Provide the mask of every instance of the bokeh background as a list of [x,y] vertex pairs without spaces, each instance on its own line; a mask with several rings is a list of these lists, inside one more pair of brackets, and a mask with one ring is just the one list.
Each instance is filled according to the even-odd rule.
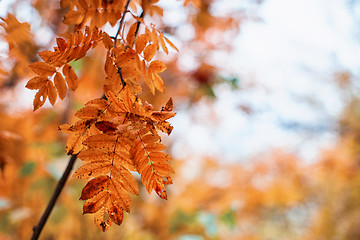
[[[169,66],[162,76],[165,81],[166,93],[153,95],[146,91],[140,96],[158,108],[172,95],[177,114],[171,122],[174,127],[173,133],[164,140],[173,159],[171,163],[175,168],[174,183],[168,187],[168,200],[164,201],[140,187],[140,195],[134,197],[131,210],[120,227],[112,226],[105,234],[95,227],[91,215],[82,215],[82,201],[78,200],[85,181],[70,179],[41,235],[41,239],[156,239],[197,240],[218,239],[265,240],[311,239],[360,240],[360,111],[359,86],[360,68],[360,2],[355,0],[160,0],[157,5],[163,8],[163,18],[148,16],[175,44],[181,51],[157,56]],[[85,58],[72,64],[80,77],[80,88],[64,100],[35,112],[31,111],[34,92],[24,88],[29,77],[28,64],[38,60],[37,51],[52,49],[55,44],[55,37],[66,31],[68,27],[61,22],[67,9],[61,9],[57,0],[1,0],[0,5],[0,16],[12,23],[11,28],[1,27],[0,56],[0,239],[29,239],[69,159],[65,152],[66,137],[56,129],[59,124],[76,121],[72,114],[88,100],[102,95],[104,51],[96,49]],[[107,25],[103,28],[112,36],[118,28]]]

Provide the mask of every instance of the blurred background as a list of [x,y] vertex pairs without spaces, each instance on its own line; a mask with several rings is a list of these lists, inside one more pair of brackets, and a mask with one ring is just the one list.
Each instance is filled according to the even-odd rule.
[[[156,15],[146,17],[144,21],[153,22],[181,51],[157,55],[169,68],[162,74],[167,92],[153,95],[147,90],[140,96],[159,109],[172,95],[177,114],[171,122],[174,127],[171,137],[163,136],[175,168],[174,183],[168,187],[168,200],[164,201],[140,187],[140,194],[132,198],[131,214],[125,214],[125,219],[121,226],[112,226],[105,234],[95,227],[92,215],[82,215],[82,201],[78,200],[85,181],[70,178],[41,234],[41,239],[150,239],[202,240],[210,239],[267,240],[310,239],[359,240],[360,236],[360,103],[359,95],[360,59],[360,2],[356,0],[160,0],[156,5],[163,9],[163,17]],[[48,102],[40,111],[32,112],[32,103],[35,93],[24,87],[29,77],[28,64],[39,60],[37,51],[50,50],[56,43],[55,37],[67,31],[67,26],[61,22],[67,10],[61,8],[57,0],[1,0],[0,5],[1,28],[0,59],[0,239],[28,239],[47,204],[60,177],[68,162],[65,150],[66,137],[56,129],[61,124],[75,121],[74,112],[90,99],[101,96],[105,75],[103,68],[105,54],[102,48],[96,48],[84,58],[72,64],[80,79],[79,89],[52,107]],[[105,25],[104,30],[111,36],[115,35],[118,26]],[[82,165],[77,161],[76,168]]]

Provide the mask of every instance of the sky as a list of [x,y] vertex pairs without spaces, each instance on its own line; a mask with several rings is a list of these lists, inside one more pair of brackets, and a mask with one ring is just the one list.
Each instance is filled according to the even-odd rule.
[[[174,121],[175,129],[173,133],[183,140],[175,143],[175,153],[183,157],[194,156],[194,152],[200,155],[216,156],[231,161],[242,161],[263,151],[278,147],[284,147],[297,153],[307,161],[312,161],[318,156],[319,150],[335,143],[336,137],[329,129],[334,127],[336,116],[341,113],[343,103],[337,88],[333,81],[333,74],[342,70],[350,70],[355,76],[359,74],[360,58],[360,46],[356,39],[356,25],[345,0],[266,0],[257,11],[260,21],[249,21],[242,26],[241,31],[235,40],[235,51],[231,54],[217,54],[216,61],[226,63],[223,67],[225,73],[231,73],[239,78],[243,86],[256,86],[233,91],[225,86],[219,86],[215,91],[218,98],[211,108],[204,99],[187,114],[179,113]],[[238,105],[250,105],[256,114],[249,116],[240,111]],[[214,116],[214,110],[218,125],[209,128],[206,120]],[[305,127],[305,131],[293,131],[298,126]],[[238,2],[228,0],[229,5]],[[183,132],[191,133],[184,136]],[[194,125],[194,115],[197,120]],[[355,7],[354,12],[360,11]]]
[[[234,91],[225,85],[219,85],[215,90],[218,100],[209,104],[209,100],[204,99],[190,109],[177,106],[178,113],[173,121],[174,153],[178,158],[207,155],[231,161],[243,161],[260,152],[276,147],[288,148],[300,154],[304,159],[313,160],[321,148],[329,146],[335,142],[337,136],[326,130],[334,126],[332,120],[341,112],[343,106],[337,89],[331,78],[336,71],[349,70],[356,76],[360,74],[360,46],[356,38],[356,24],[349,8],[344,0],[265,0],[255,12],[261,21],[248,21],[242,25],[240,33],[233,39],[235,48],[232,54],[219,52],[214,57],[214,62],[224,69],[224,73],[239,78],[241,89]],[[167,7],[172,9],[167,20],[177,22],[185,17],[176,9],[180,1],[160,1]],[[215,8],[220,13],[228,9],[241,7],[247,1],[225,0]],[[32,108],[33,92],[19,85],[19,90],[26,101],[20,100],[25,107]],[[5,16],[10,0],[2,0],[0,4],[0,16]],[[248,115],[238,109],[243,105],[250,106],[254,114]],[[316,134],[310,134],[314,131],[292,131],[295,126],[304,126],[310,130],[316,130]],[[183,36],[191,37],[191,29],[181,25],[180,30],[188,33]],[[355,14],[360,12],[360,7],[352,9]],[[22,18],[26,21],[27,15],[23,14]],[[216,121],[207,121],[215,117]],[[176,45],[180,42],[175,40]]]

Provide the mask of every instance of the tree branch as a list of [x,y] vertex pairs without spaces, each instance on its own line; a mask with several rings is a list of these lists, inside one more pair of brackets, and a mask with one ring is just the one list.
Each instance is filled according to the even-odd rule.
[[59,181],[55,190],[48,205],[43,214],[38,224],[39,225],[34,226],[33,231],[33,235],[31,239],[32,240],[37,240],[49,216],[61,192],[69,176],[77,157],[77,155],[71,155],[69,162],[62,176]]
[[123,14],[120,20],[120,22],[118,30],[114,38],[115,38],[114,48],[116,48],[117,42],[117,38],[119,34],[122,27],[123,22],[125,17],[125,13],[126,14],[128,10],[127,11],[130,1],[131,0],[127,0],[126,4],[125,5]]

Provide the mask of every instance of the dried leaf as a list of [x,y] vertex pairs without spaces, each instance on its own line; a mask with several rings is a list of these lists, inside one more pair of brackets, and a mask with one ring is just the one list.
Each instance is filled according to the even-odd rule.
[[55,75],[54,79],[54,83],[57,90],[58,94],[60,98],[60,99],[64,99],[64,98],[66,95],[67,90],[65,81],[62,75],[58,72]]
[[53,83],[51,82],[53,81],[48,81],[47,86],[48,84],[48,95],[50,103],[53,105],[55,104],[57,97],[57,92]]
[[29,66],[32,70],[35,73],[41,76],[50,76],[52,75],[56,72],[56,68],[44,62],[36,62],[29,65]]
[[34,111],[38,109],[42,106],[43,106],[47,98],[47,93],[48,95],[47,90],[48,90],[46,86],[43,86],[43,87],[39,89],[39,90],[35,96],[33,103],[34,109]]
[[155,44],[151,44],[147,46],[144,51],[144,59],[149,62],[155,55],[157,50],[157,46]]
[[65,79],[69,88],[74,91],[77,89],[78,85],[78,79],[76,74],[72,67],[68,64],[65,64],[63,68],[63,73],[65,77]]
[[166,66],[164,63],[158,60],[155,60],[151,62],[150,65],[150,69],[151,69],[153,73],[160,73],[166,70],[167,67]]
[[48,80],[46,77],[43,77],[37,76],[32,78],[28,81],[28,82],[25,87],[29,89],[36,90],[34,89],[39,89],[43,87],[47,84]]
[[135,34],[138,23],[137,22],[133,24],[132,24],[129,29],[126,39],[126,41],[128,45],[129,46],[133,46],[133,43],[135,38]]
[[138,36],[136,40],[135,41],[135,48],[137,53],[140,54],[141,54],[144,49],[146,46],[148,42],[148,36],[145,34],[141,34],[143,35]]

